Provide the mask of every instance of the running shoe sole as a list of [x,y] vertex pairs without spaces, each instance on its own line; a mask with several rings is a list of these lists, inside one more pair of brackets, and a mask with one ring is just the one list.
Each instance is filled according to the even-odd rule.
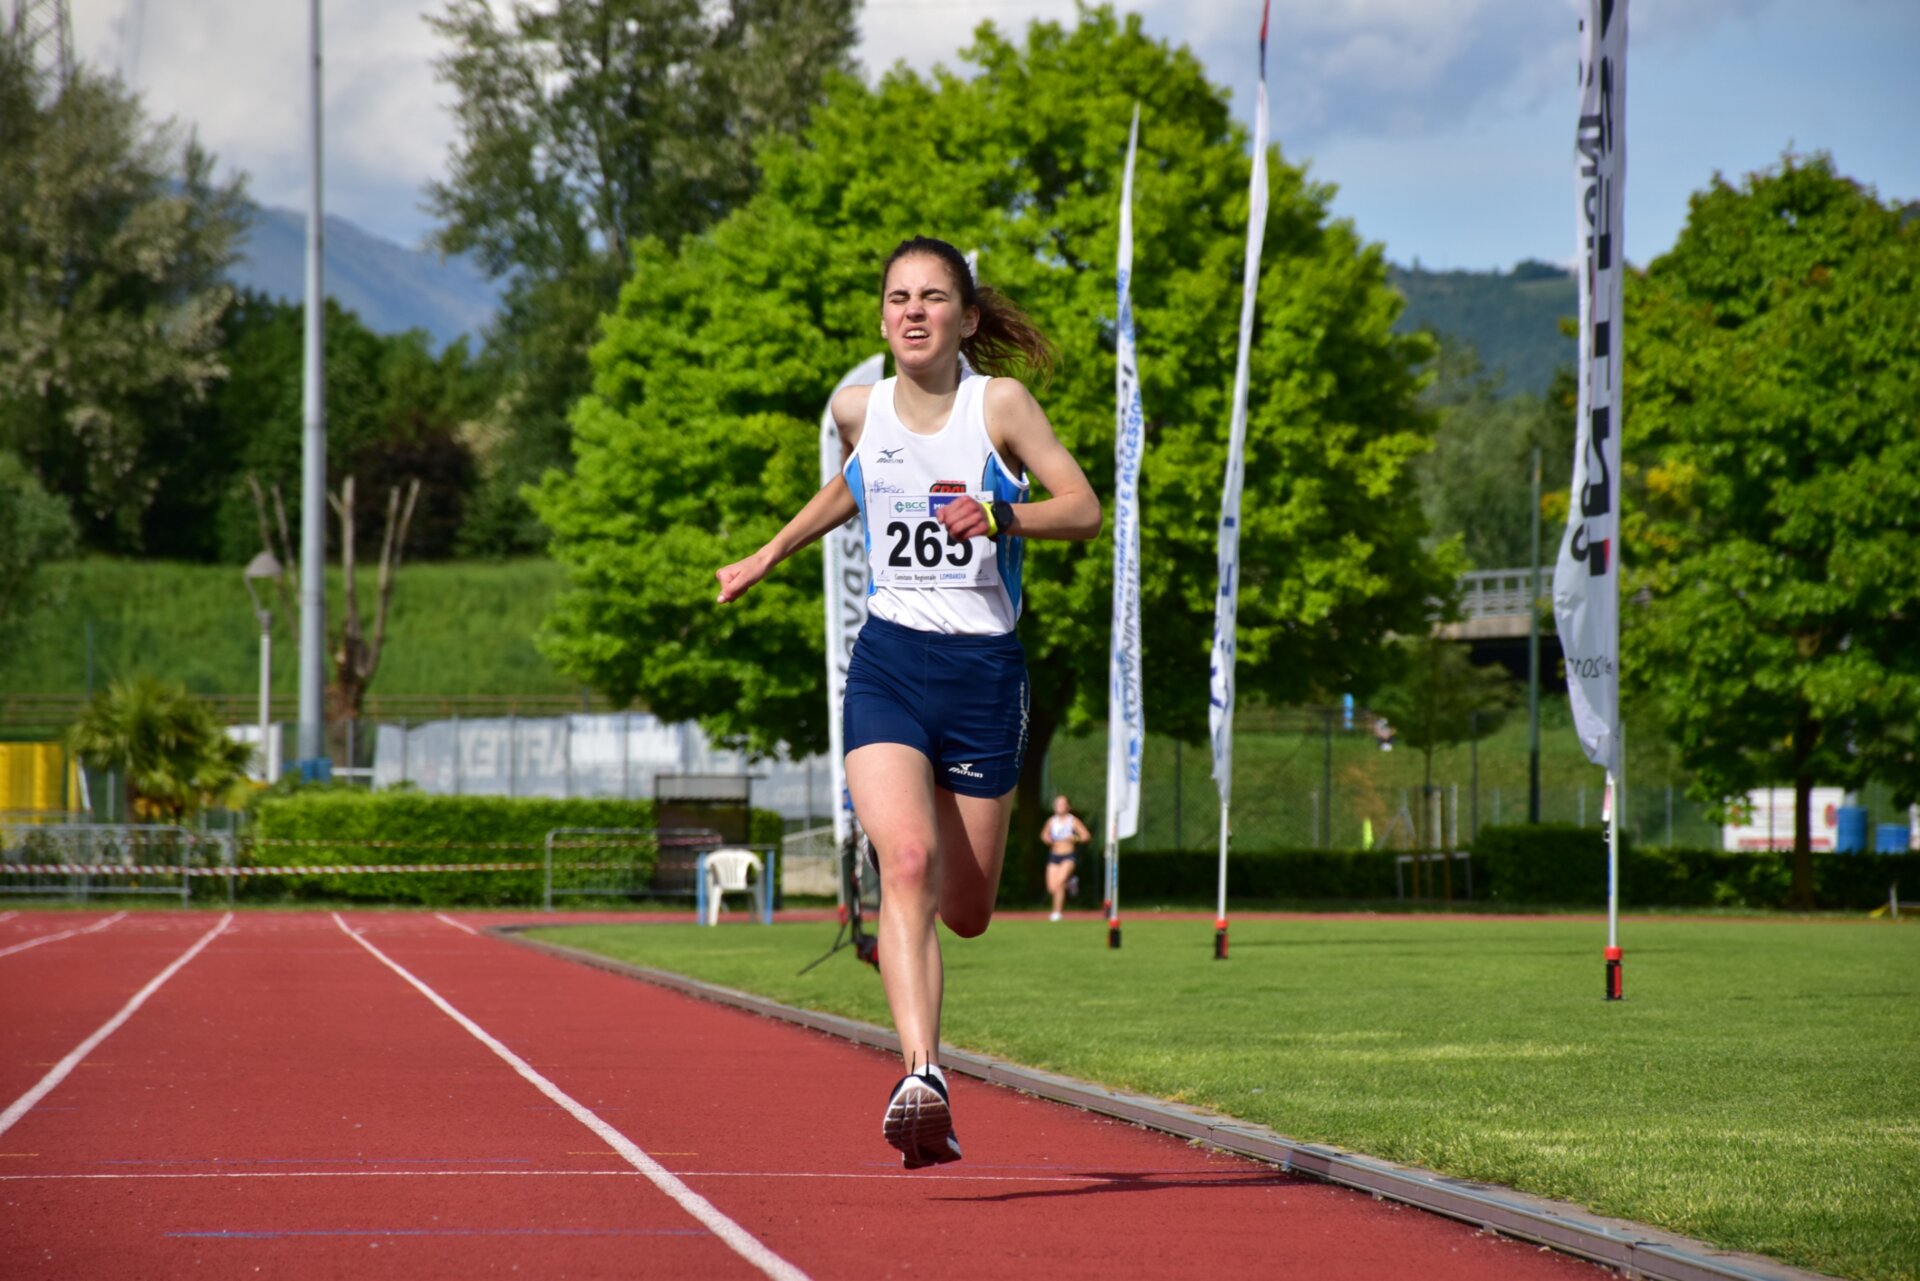
[[883,1135],[888,1143],[902,1153],[903,1163],[909,1170],[961,1160],[960,1148],[953,1133],[951,1112],[947,1097],[934,1079],[910,1074],[897,1084],[889,1100],[883,1124]]

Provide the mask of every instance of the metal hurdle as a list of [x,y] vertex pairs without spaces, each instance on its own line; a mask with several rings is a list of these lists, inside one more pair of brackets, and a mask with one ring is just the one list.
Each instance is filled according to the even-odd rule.
[[1472,864],[1470,851],[1455,851],[1447,854],[1436,852],[1397,855],[1395,859],[1395,896],[1398,901],[1407,898],[1406,888],[1403,882],[1403,870],[1409,868],[1417,860],[1423,869],[1431,865],[1436,868],[1450,860],[1456,864],[1463,865],[1465,870],[1464,897],[1470,901],[1473,896]]

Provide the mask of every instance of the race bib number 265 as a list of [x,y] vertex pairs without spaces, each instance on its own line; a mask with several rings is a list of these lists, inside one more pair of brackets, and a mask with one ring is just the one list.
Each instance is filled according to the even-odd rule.
[[[871,564],[874,583],[895,588],[924,588],[987,585],[995,580],[996,552],[993,540],[984,536],[967,539],[954,539],[936,517],[940,509],[963,495],[935,494],[931,495],[887,495],[874,505]],[[972,495],[984,504],[992,500],[990,495]]]

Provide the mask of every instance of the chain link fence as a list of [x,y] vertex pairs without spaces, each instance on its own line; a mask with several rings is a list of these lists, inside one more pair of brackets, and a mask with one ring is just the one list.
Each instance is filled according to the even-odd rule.
[[[1405,850],[1461,847],[1483,826],[1529,822],[1531,791],[1525,716],[1514,718],[1483,741],[1435,750],[1431,761],[1402,742],[1382,751],[1370,713],[1332,708],[1269,713],[1235,735],[1232,829],[1234,844],[1246,849],[1359,849],[1369,844]],[[1218,848],[1219,802],[1209,748],[1150,734],[1144,755],[1140,829],[1132,848],[1200,851]],[[1621,830],[1642,846],[1718,847],[1721,826],[1685,794],[1686,778],[1651,751],[1641,763],[1630,756]],[[1598,827],[1605,799],[1604,774],[1582,757],[1569,729],[1545,724],[1542,734],[1539,822]],[[1105,796],[1105,727],[1088,734],[1055,738],[1048,755],[1044,787],[1049,797],[1064,792],[1098,839]]]

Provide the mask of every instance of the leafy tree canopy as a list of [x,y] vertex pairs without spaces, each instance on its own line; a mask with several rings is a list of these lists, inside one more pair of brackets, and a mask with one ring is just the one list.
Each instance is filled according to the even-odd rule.
[[[303,418],[304,306],[243,292],[220,316],[220,355],[227,373],[203,401],[154,431],[158,490],[144,517],[142,546],[150,555],[185,560],[243,563],[262,547],[248,476],[282,491],[291,528],[298,529]],[[493,384],[460,341],[435,354],[424,331],[380,336],[329,299],[325,314],[328,474],[335,487],[342,476],[355,475],[362,495],[383,506],[388,489],[418,477],[424,485],[409,553],[430,558],[448,556],[456,546],[475,484],[475,453],[486,445],[477,427],[491,400]],[[362,552],[377,551],[381,529],[362,530]]]
[[220,282],[245,218],[240,184],[214,185],[212,157],[170,125],[151,125],[137,97],[118,82],[81,65],[56,93],[12,39],[0,39],[0,265],[0,445],[21,454],[51,489],[71,502],[89,544],[112,549],[138,549],[144,514],[160,486],[156,436],[202,397],[223,371],[218,358],[219,318],[231,292]]
[[1696,193],[1677,245],[1628,286],[1625,442],[1633,449],[1624,591],[1645,599],[1624,609],[1627,680],[1658,699],[1701,800],[1716,804],[1754,787],[1792,780],[1801,791],[1795,895],[1811,898],[1804,800],[1813,783],[1848,786],[1882,778],[1904,799],[1920,793],[1920,225],[1835,171],[1829,158],[1788,156],[1778,168]]
[[497,6],[485,0],[450,0],[429,22],[449,44],[438,70],[455,93],[456,140],[446,181],[430,187],[430,203],[442,222],[435,241],[444,252],[473,252],[492,275],[511,281],[487,345],[510,391],[496,415],[501,441],[488,460],[482,513],[468,540],[474,550],[506,551],[538,542],[542,532],[528,520],[517,489],[547,467],[567,463],[566,409],[590,386],[586,357],[598,316],[611,308],[631,266],[632,246],[649,236],[673,243],[712,224],[747,198],[757,181],[752,147],[763,135],[798,131],[822,94],[825,78],[851,68],[854,0],[738,0],[717,9],[694,0],[558,0],[554,4]]
[[0,646],[13,643],[26,619],[40,603],[45,584],[37,572],[48,563],[71,554],[74,543],[73,524],[65,504],[42,487],[34,473],[13,454],[0,449]]
[[1518,699],[1512,676],[1499,664],[1473,665],[1467,645],[1428,634],[1400,644],[1403,667],[1397,678],[1372,700],[1372,708],[1386,716],[1402,741],[1427,755],[1430,779],[1432,753],[1440,748],[1484,738],[1498,729]]
[[[1442,337],[1434,378],[1421,397],[1439,416],[1433,451],[1416,465],[1422,504],[1432,528],[1431,543],[1457,536],[1468,563],[1483,570],[1529,566],[1532,553],[1532,449],[1542,450],[1542,508],[1557,501],[1562,524],[1574,445],[1576,387],[1570,367],[1560,367],[1544,396],[1526,392],[1504,395],[1502,378],[1485,372],[1471,348]],[[1552,539],[1556,526],[1542,515],[1542,538]],[[1551,573],[1552,546],[1543,542],[1542,554]]]
[[[1071,28],[1036,22],[1022,48],[985,24],[965,56],[979,75],[890,73],[875,89],[841,79],[802,140],[774,140],[759,151],[763,188],[739,213],[677,247],[649,239],[595,354],[595,390],[574,411],[575,475],[549,474],[534,500],[573,583],[551,618],[544,645],[559,665],[623,702],[637,698],[666,720],[694,716],[726,740],[818,750],[826,744],[819,552],[799,556],[731,607],[715,607],[712,570],[757,548],[818,489],[818,416],[838,376],[878,348],[879,267],[898,240],[921,231],[979,251],[981,278],[1019,302],[1061,347],[1063,371],[1037,394],[1101,494],[1112,493],[1116,204],[1132,105],[1141,103],[1134,295],[1149,438],[1143,472],[1143,581],[1148,719],[1160,730],[1197,738],[1204,730],[1218,519],[1239,308],[1249,157],[1224,98],[1188,52],[1171,50],[1099,7]],[[1375,684],[1385,633],[1421,631],[1452,570],[1421,548],[1425,527],[1406,470],[1428,444],[1429,420],[1413,402],[1428,340],[1390,332],[1399,300],[1386,286],[1380,251],[1326,215],[1330,193],[1275,157],[1254,357],[1242,554],[1240,689],[1273,703]],[[1105,715],[1111,543],[1031,545],[1023,636],[1034,680],[1027,799],[1051,733]]]

